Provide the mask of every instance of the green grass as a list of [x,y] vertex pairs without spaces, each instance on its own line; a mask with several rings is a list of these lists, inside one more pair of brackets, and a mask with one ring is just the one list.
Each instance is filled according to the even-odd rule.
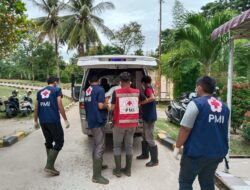
[[[11,82],[20,83],[24,85],[31,84],[29,85],[42,86],[46,86],[47,84],[45,80],[45,82],[37,81],[27,80],[11,79],[0,79],[0,82]],[[71,87],[71,83],[60,83],[60,87],[63,88],[69,88]]]
[[[15,88],[11,87],[4,87],[0,86],[0,96],[2,99],[3,100],[7,100],[9,96],[10,96],[12,92]],[[0,119],[6,119],[6,118],[4,110],[4,106],[1,106],[0,109]],[[26,93],[25,94],[25,90],[19,89],[18,88],[19,94],[19,102],[21,102],[22,98]],[[62,99],[64,107],[68,105],[72,102],[72,100],[67,98],[64,98]],[[33,100],[34,103],[36,99],[36,95],[37,91],[33,91],[31,97]],[[27,118],[32,118],[33,116],[33,114],[32,114]],[[23,118],[19,115],[16,117],[21,118]]]
[[169,137],[174,138],[172,139],[176,139],[178,135],[179,129],[180,128],[176,125],[171,123],[164,119],[158,119],[156,123],[156,132],[160,130],[165,131]]
[[158,103],[157,105],[157,109],[159,109],[163,111],[165,111],[166,107],[167,107],[167,103]]
[[[233,155],[250,155],[250,142],[246,142],[241,136],[242,135],[231,135],[230,142],[230,154]],[[177,136],[178,136],[179,128],[177,125],[171,123],[166,120],[162,119],[158,119],[157,123],[156,121],[156,127],[155,134],[156,136],[160,129],[161,130],[166,131],[167,135],[175,140],[176,140]]]

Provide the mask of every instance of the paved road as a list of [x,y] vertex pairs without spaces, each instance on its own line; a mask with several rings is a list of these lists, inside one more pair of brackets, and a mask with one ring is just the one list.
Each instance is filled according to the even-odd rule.
[[[0,149],[0,177],[1,181],[0,186],[0,190],[86,190],[98,189],[109,190],[137,190],[141,189],[148,190],[164,190],[168,189],[173,190],[178,189],[177,178],[178,180],[179,163],[172,156],[171,152],[166,148],[159,144],[159,154],[160,166],[152,168],[147,168],[144,166],[145,162],[134,160],[133,162],[132,177],[123,176],[119,179],[112,175],[112,169],[114,165],[112,150],[112,138],[107,138],[107,149],[104,156],[105,162],[109,165],[109,169],[103,172],[103,175],[110,179],[110,184],[106,186],[95,184],[91,182],[92,171],[91,148],[92,139],[85,136],[81,133],[78,111],[78,107],[74,106],[71,111],[68,112],[68,117],[72,128],[65,130],[65,145],[57,160],[56,167],[61,170],[61,175],[57,177],[49,177],[42,171],[45,163],[45,150],[41,130],[37,130],[21,141],[11,147]],[[134,155],[138,155],[140,151],[140,139],[136,137]],[[196,182],[195,189],[199,189]]]

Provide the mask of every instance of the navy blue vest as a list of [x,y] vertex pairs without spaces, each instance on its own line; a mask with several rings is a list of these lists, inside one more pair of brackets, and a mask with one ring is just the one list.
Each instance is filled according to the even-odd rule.
[[60,117],[58,105],[57,101],[57,97],[62,95],[61,89],[60,89],[56,87],[48,86],[44,88],[37,93],[38,109],[38,115],[40,123],[59,123],[60,121]]
[[[153,122],[157,120],[156,104],[156,101],[155,101],[148,103],[141,106],[142,115],[142,119],[147,122]],[[145,89],[144,94],[146,97],[146,91]],[[151,87],[147,87],[150,88],[154,91],[152,87],[150,86]],[[148,96],[147,98],[149,98]]]
[[106,109],[104,110],[99,110],[98,105],[99,101],[100,103],[104,103],[105,99],[105,92],[103,88],[101,86],[97,85],[92,85],[86,90],[85,97],[84,102],[85,100],[85,105],[86,117],[88,124],[88,128],[94,128],[103,127],[105,124],[107,120],[107,115],[108,113]]
[[203,96],[193,100],[197,107],[199,111],[192,130],[184,146],[184,155],[187,155],[193,157],[218,158],[225,157],[228,152],[228,130],[229,110],[227,106],[222,102],[210,96]]

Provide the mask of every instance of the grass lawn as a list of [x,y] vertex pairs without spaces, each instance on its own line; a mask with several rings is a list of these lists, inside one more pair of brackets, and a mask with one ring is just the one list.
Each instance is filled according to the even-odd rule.
[[[10,79],[0,79],[0,82],[13,82],[20,83],[24,85],[30,84],[38,86],[45,86],[48,84],[45,82],[38,81],[26,80]],[[71,83],[60,83],[60,87],[63,88],[69,88],[71,87]]]
[[[249,143],[244,140],[240,135],[231,135],[230,146],[230,154],[233,155],[250,155],[250,141]],[[178,135],[179,129],[180,128],[176,125],[171,123],[164,119],[158,119],[157,123],[156,121],[156,126],[155,135],[157,135],[157,132],[160,130],[166,131],[168,136],[174,139],[176,139]]]
[[[11,95],[12,91],[16,88],[8,87],[1,87],[0,85],[0,99],[1,97],[3,101],[9,99],[7,98]],[[19,102],[21,102],[22,98],[26,93],[25,94],[25,90],[19,89],[18,88],[19,94]],[[0,119],[2,119],[6,118],[5,116],[5,112],[3,112],[4,110],[4,106],[1,106],[0,109]],[[71,100],[67,98],[62,98],[64,107],[68,105],[72,102]],[[34,103],[36,99],[36,91],[32,92],[31,99],[32,97],[33,101]],[[33,117],[33,114],[32,114],[28,117]],[[16,117],[20,117],[22,116],[18,116]]]

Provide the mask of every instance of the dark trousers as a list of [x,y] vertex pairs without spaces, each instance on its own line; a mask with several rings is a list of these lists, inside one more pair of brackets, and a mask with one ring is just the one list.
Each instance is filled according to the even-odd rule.
[[222,162],[223,158],[210,159],[204,158],[194,158],[184,155],[181,157],[179,180],[179,190],[193,190],[192,185],[196,177],[198,176],[199,183],[201,188],[201,190],[214,190],[214,180],[215,172],[217,168],[219,163]]
[[58,123],[41,123],[41,128],[45,138],[45,144],[46,148],[50,149],[54,149],[58,151],[60,151],[62,149],[64,142],[64,133],[60,122]]

